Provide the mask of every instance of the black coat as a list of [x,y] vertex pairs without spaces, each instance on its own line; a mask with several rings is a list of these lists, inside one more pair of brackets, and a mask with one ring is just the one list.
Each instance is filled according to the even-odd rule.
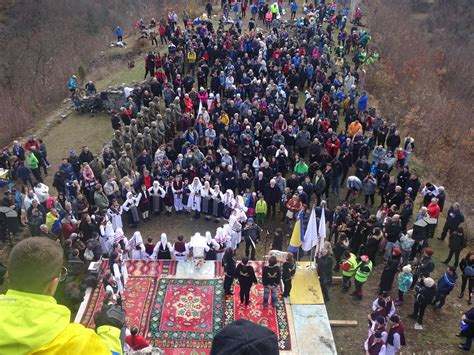
[[253,283],[257,283],[258,282],[256,277],[255,274],[253,267],[249,265],[244,266],[244,265],[240,263],[235,270],[234,275],[234,277],[238,279],[239,283],[242,288],[249,288],[251,287]]
[[401,256],[392,256],[387,262],[382,273],[380,282],[379,287],[381,291],[389,291],[392,289],[392,285],[396,274],[397,274]]
[[467,243],[466,236],[462,233],[460,233],[456,231],[455,231],[450,235],[449,240],[449,248],[454,251],[460,251],[465,248]]

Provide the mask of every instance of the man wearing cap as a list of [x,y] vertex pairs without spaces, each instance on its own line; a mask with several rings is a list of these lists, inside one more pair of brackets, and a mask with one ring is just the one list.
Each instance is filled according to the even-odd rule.
[[372,262],[367,255],[361,255],[361,261],[359,265],[355,274],[355,287],[354,298],[358,300],[362,300],[362,288],[363,284],[367,281],[370,274],[372,270],[373,266]]
[[348,291],[351,286],[351,277],[355,275],[357,268],[358,264],[355,255],[346,250],[344,253],[343,259],[340,263],[341,273],[342,271],[343,285],[343,292],[348,292]]
[[386,344],[386,355],[394,355],[400,351],[402,346],[405,346],[406,344],[404,332],[404,327],[398,315],[392,315],[390,318],[391,325],[389,330],[387,339]]

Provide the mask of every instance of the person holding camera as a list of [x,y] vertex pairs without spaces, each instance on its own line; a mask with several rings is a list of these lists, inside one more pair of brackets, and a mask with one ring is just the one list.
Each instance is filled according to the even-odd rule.
[[63,251],[59,244],[47,238],[27,238],[14,246],[9,256],[8,263],[8,273],[9,289],[5,295],[0,295],[0,354],[46,353],[51,354],[61,354],[70,353],[73,348],[75,353],[94,354],[122,354],[122,347],[120,339],[120,332],[125,323],[125,316],[120,308],[116,309],[113,315],[104,313],[96,327],[96,332],[76,323],[70,323],[71,313],[67,307],[57,304],[54,296],[59,282],[66,280],[67,270],[64,266]]

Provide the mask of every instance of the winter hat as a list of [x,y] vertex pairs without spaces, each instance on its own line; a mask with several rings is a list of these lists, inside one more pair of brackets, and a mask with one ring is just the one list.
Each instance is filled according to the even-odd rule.
[[424,251],[427,256],[431,256],[433,255],[433,251],[432,248],[426,248]]
[[411,273],[412,271],[411,265],[407,264],[409,265],[406,265],[402,268],[403,272],[407,273]]
[[431,278],[425,278],[424,281],[424,285],[429,288],[433,286],[435,283],[435,281]]
[[224,354],[228,355],[253,354],[278,355],[279,351],[278,340],[275,334],[271,330],[267,328],[244,319],[240,319],[231,323],[220,331],[214,338],[212,342],[211,355],[217,355]]

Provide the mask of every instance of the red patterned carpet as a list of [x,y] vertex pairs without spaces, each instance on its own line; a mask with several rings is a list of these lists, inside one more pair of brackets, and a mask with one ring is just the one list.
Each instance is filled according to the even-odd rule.
[[279,295],[276,308],[271,307],[271,301],[269,298],[269,305],[265,310],[263,307],[263,296],[264,288],[262,283],[252,287],[250,297],[250,304],[246,307],[240,304],[240,295],[239,297],[240,288],[239,284],[234,286],[234,296],[226,298],[226,317],[225,324],[228,324],[235,320],[243,318],[271,329],[278,336],[280,350],[291,350],[290,332],[288,322],[285,305],[282,297]]
[[[278,335],[280,350],[291,350],[291,342],[286,309],[281,296],[275,309],[270,306],[264,310],[262,306],[263,298],[263,286],[260,284],[252,288],[251,303],[247,308],[240,306],[238,284],[234,289],[234,296],[225,299],[223,289],[223,279],[217,275],[221,270],[216,266],[216,278],[199,280],[166,278],[176,274],[176,262],[171,261],[127,261],[129,276],[126,288],[124,307],[128,326],[137,325],[141,335],[145,335],[154,345],[164,350],[166,354],[173,355],[209,354],[213,336],[227,324],[236,319],[245,318],[269,328]],[[104,289],[100,281],[100,286],[93,290],[80,323],[88,327],[94,327],[94,314],[100,310],[104,296]],[[262,262],[252,262],[258,276],[261,275]],[[101,267],[101,275],[108,269],[108,262],[104,261]]]
[[147,337],[152,340],[154,344],[168,353],[172,353],[175,348],[210,349],[213,336],[223,327],[225,302],[223,295],[223,281],[219,279],[203,280],[177,279],[160,279],[151,315]]

